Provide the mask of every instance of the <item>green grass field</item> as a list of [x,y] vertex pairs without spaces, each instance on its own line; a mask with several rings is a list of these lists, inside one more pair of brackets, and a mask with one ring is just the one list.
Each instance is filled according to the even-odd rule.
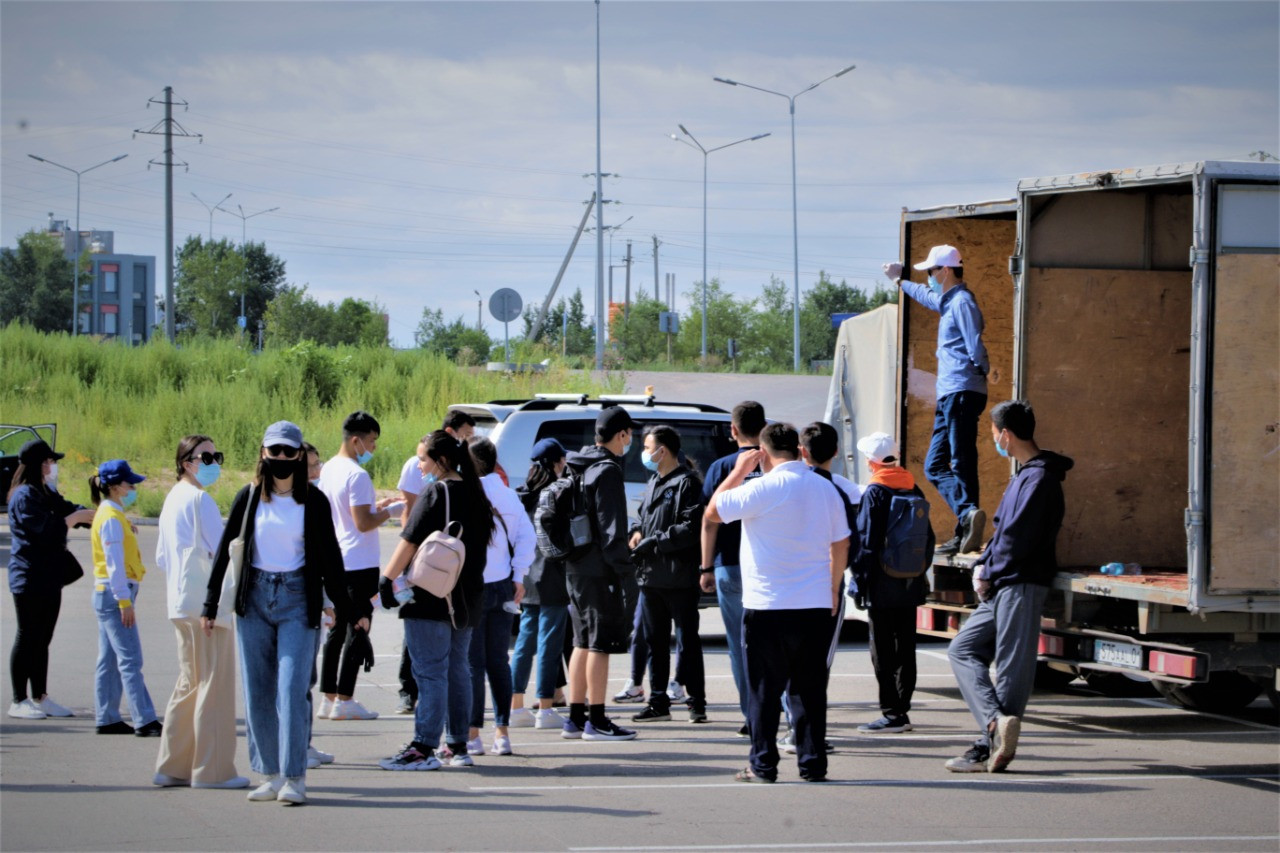
[[382,426],[378,451],[368,467],[378,489],[393,489],[401,466],[423,434],[438,427],[448,404],[517,398],[539,392],[602,391],[586,374],[554,368],[540,374],[506,376],[473,369],[460,369],[441,356],[419,351],[345,347],[333,349],[307,344],[254,354],[231,340],[194,341],[176,348],[161,340],[136,348],[89,338],[45,334],[14,324],[0,330],[0,422],[15,424],[57,423],[57,449],[66,454],[59,467],[60,491],[73,501],[89,504],[87,478],[102,460],[124,458],[149,480],[139,486],[138,514],[155,517],[176,476],[174,454],[180,437],[194,433],[209,434],[226,457],[221,478],[210,490],[225,512],[234,493],[248,481],[265,426],[277,420],[294,420],[326,459],[338,449],[343,417],[359,408],[374,414]]

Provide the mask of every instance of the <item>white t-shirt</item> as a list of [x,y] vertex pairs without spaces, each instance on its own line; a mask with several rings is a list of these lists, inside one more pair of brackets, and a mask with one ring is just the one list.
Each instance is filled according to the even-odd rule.
[[862,486],[852,481],[841,475],[832,473],[832,481],[839,486],[846,496],[850,504],[856,506],[860,503],[861,497],[864,490]]
[[296,502],[291,495],[272,495],[272,501],[260,500],[255,514],[251,565],[265,572],[275,573],[292,571],[302,568],[305,562],[304,531],[305,527],[304,506]]
[[425,487],[425,478],[419,467],[419,460],[416,455],[411,457],[403,464],[397,487],[398,489],[409,494],[420,495]]
[[489,583],[503,580],[513,575],[513,580],[522,584],[535,555],[536,542],[535,531],[518,495],[505,484],[495,472],[481,478],[482,487],[491,504],[500,517],[487,549],[484,582]]
[[372,512],[377,499],[371,477],[355,460],[339,455],[327,461],[322,469],[318,487],[330,500],[332,516],[346,571],[375,568],[380,565],[378,530],[359,532],[352,512],[355,506],[367,506]]
[[716,499],[719,514],[724,522],[743,521],[740,554],[744,608],[756,610],[829,609],[832,604],[830,545],[850,536],[843,504],[831,486],[799,460],[776,465],[771,471],[736,488],[721,492]]
[[[211,572],[213,559],[223,533],[224,523],[216,503],[208,493],[184,480],[180,480],[167,495],[159,518],[156,551],[156,564],[166,574],[168,613],[170,619],[200,617]],[[232,604],[227,595],[233,580],[229,571],[225,577],[223,598],[219,606],[219,613],[229,613]]]

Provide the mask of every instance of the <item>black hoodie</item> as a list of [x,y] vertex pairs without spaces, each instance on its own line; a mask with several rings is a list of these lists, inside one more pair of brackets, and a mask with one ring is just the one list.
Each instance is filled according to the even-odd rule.
[[989,567],[988,578],[996,588],[1019,583],[1032,583],[1049,587],[1057,570],[1055,545],[1066,509],[1061,484],[1074,463],[1072,459],[1050,451],[1042,451],[1022,466],[1005,491],[994,518],[995,533],[975,564]]
[[579,558],[566,561],[567,575],[618,578],[634,573],[627,539],[628,527],[627,505],[622,460],[603,447],[593,446],[576,453],[569,453],[566,459],[568,467],[575,476],[582,477],[586,510],[591,519],[593,538],[591,546]]

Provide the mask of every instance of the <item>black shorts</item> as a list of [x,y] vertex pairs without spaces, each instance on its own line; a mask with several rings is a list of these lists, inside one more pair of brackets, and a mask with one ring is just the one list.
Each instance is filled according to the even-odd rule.
[[633,619],[629,616],[622,585],[602,577],[567,575],[567,584],[572,605],[571,610],[574,647],[609,654],[619,654],[629,652]]

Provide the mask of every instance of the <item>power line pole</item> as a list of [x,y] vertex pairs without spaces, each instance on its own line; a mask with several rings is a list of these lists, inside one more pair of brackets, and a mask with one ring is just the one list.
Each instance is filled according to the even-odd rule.
[[653,247],[654,275],[654,299],[661,299],[659,287],[659,250],[660,242],[656,235],[652,235]]
[[[161,165],[165,167],[165,333],[170,343],[174,342],[175,330],[173,219],[173,136],[202,139],[202,134],[188,132],[172,116],[172,106],[179,105],[186,109],[188,105],[186,101],[173,101],[173,87],[165,86],[163,100],[149,99],[147,103],[148,108],[153,103],[164,104],[166,117],[148,130],[137,129],[133,134],[164,135],[164,161],[151,160],[147,165]],[[188,163],[182,162],[184,169],[189,170]]]
[[631,283],[632,245],[632,241],[628,239],[627,246],[627,254],[624,259],[625,263],[624,317],[624,322],[629,320],[629,313],[631,289]]

